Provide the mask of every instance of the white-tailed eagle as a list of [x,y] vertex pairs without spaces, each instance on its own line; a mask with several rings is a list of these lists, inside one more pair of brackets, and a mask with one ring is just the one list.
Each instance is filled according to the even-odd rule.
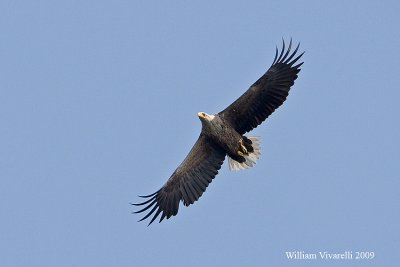
[[132,205],[144,207],[134,213],[148,212],[140,221],[144,220],[153,215],[149,225],[161,214],[159,222],[177,214],[180,200],[186,207],[198,200],[217,174],[227,155],[230,170],[242,170],[253,166],[260,157],[260,141],[258,137],[245,136],[244,134],[250,131],[259,125],[285,101],[291,88],[298,76],[302,63],[294,64],[300,59],[304,52],[299,55],[297,53],[300,43],[291,54],[292,40],[285,52],[285,41],[279,54],[277,47],[273,63],[266,73],[261,77],[241,96],[224,110],[214,115],[210,115],[204,112],[199,112],[198,116],[202,124],[202,128],[199,138],[187,156],[163,186],[153,194],[141,197],[146,199],[144,202]]

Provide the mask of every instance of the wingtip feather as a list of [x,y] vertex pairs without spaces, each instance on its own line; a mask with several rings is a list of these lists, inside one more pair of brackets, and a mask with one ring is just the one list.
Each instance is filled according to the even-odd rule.
[[280,62],[282,57],[285,50],[285,42],[283,38],[282,39],[282,49],[278,59],[277,58],[277,62]]

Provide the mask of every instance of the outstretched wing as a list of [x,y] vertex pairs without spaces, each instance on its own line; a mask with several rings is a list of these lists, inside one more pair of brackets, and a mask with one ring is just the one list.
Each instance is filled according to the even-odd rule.
[[147,198],[145,202],[132,205],[139,206],[145,205],[145,207],[134,213],[140,213],[151,209],[140,221],[145,220],[154,213],[149,225],[161,214],[160,223],[165,217],[168,219],[178,213],[179,203],[181,199],[186,207],[198,200],[214,177],[218,174],[218,171],[223,163],[226,153],[218,146],[210,140],[201,134],[197,141],[185,159],[174,172],[163,187],[156,192],[150,195],[140,197]]
[[300,44],[299,43],[294,52],[290,54],[292,43],[291,39],[288,49],[285,54],[285,44],[284,40],[282,50],[278,58],[278,50],[277,48],[275,58],[271,66],[265,74],[260,78],[239,98],[219,114],[222,117],[227,121],[241,134],[243,134],[250,131],[259,125],[280,106],[285,101],[291,87],[294,83],[300,70],[299,68],[303,63],[293,66],[305,52],[295,57]]

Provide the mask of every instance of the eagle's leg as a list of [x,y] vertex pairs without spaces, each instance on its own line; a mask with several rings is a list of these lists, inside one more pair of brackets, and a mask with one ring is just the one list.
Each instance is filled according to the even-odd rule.
[[240,150],[238,151],[239,155],[242,154],[241,156],[243,156],[243,154],[248,154],[247,148],[245,147],[243,143],[243,139],[241,139],[239,143],[240,143],[241,152]]

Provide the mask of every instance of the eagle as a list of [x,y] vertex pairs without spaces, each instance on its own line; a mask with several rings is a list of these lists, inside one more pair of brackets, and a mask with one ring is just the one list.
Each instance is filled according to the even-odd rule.
[[244,94],[222,111],[212,116],[202,111],[197,114],[202,124],[202,129],[199,137],[189,153],[163,186],[157,191],[152,194],[138,197],[144,198],[143,202],[131,205],[138,206],[140,210],[133,212],[138,213],[147,212],[147,214],[138,221],[143,221],[153,215],[148,226],[161,214],[159,222],[177,215],[180,202],[187,206],[192,204],[200,198],[217,174],[227,155],[229,168],[233,171],[246,169],[253,166],[260,157],[260,137],[243,135],[259,125],[275,111],[286,99],[290,90],[298,76],[301,65],[305,62],[297,63],[304,53],[298,54],[300,42],[291,54],[292,38],[286,51],[285,42],[283,39],[281,51],[276,47],[275,57],[272,64],[265,74],[260,77]]

